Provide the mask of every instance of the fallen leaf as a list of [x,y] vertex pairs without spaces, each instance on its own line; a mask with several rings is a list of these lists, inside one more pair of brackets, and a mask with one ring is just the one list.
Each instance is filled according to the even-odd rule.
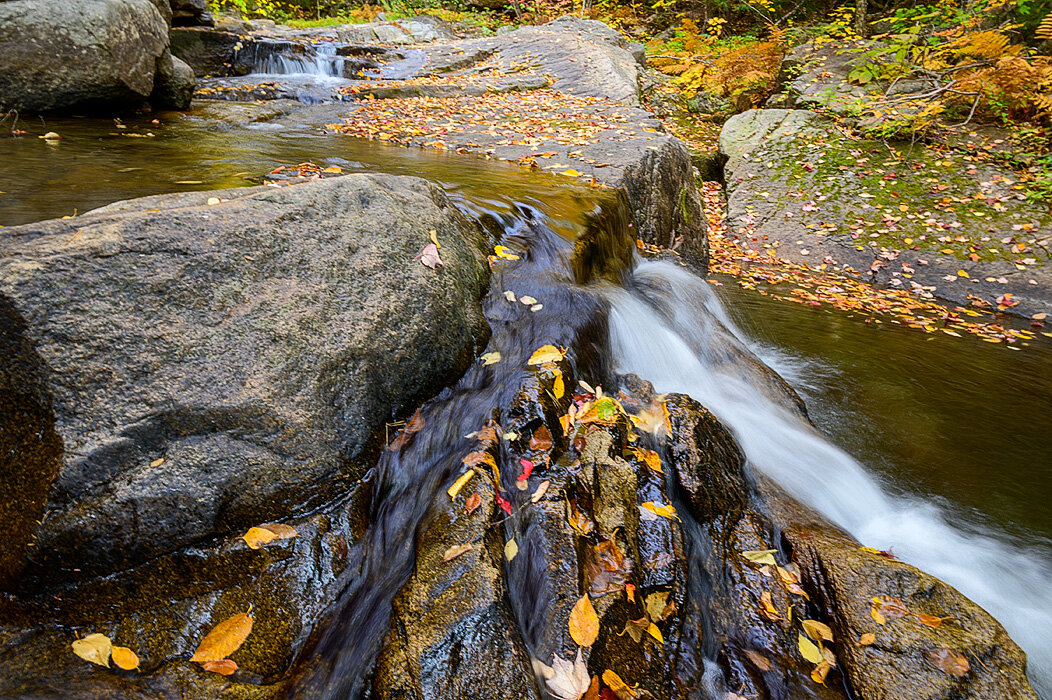
[[578,700],[590,687],[590,677],[586,665],[582,659],[581,652],[579,648],[574,662],[563,659],[556,653],[553,657],[553,664],[549,667],[541,662],[537,662],[540,667],[549,691],[559,700]]
[[636,697],[636,692],[629,686],[613,671],[606,669],[602,675],[602,680],[617,696],[619,700],[630,700]]
[[497,245],[494,250],[495,254],[500,258],[507,260],[515,260],[519,259],[519,256],[511,253],[510,249],[502,245]]
[[588,595],[586,594],[576,603],[571,611],[569,622],[569,632],[574,641],[583,647],[590,647],[597,640],[599,629],[599,623],[597,615]]
[[553,383],[553,388],[552,393],[557,400],[562,398],[565,393],[565,388],[563,376],[560,370],[556,370],[556,372]]
[[568,169],[560,172],[559,174],[569,177],[578,177],[581,173],[574,169]]
[[940,627],[944,620],[951,619],[948,617],[939,617],[927,614],[921,613],[917,615],[918,623],[934,628]]
[[511,562],[518,553],[518,547],[515,539],[510,539],[506,544],[504,550],[504,554],[507,561]]
[[221,659],[219,660],[206,662],[202,664],[202,668],[206,671],[216,673],[225,676],[230,676],[238,670],[237,664],[233,661],[229,659]]
[[282,523],[264,523],[261,527],[273,533],[278,540],[295,538],[299,535],[298,531],[293,527]]
[[499,494],[495,494],[495,499],[498,505],[506,514],[510,515],[512,511],[512,505],[509,501],[505,499]]
[[962,655],[950,649],[943,647],[939,647],[925,652],[925,658],[943,672],[956,677],[963,677],[970,671],[970,665],[967,659]]
[[494,364],[498,362],[502,359],[501,353],[495,351],[493,352],[485,353],[480,356],[484,363],[484,365],[490,365]]
[[150,462],[150,467],[155,467],[159,466],[165,462],[165,458],[164,457],[160,457],[160,458],[154,460]]
[[622,632],[618,633],[618,637],[627,634],[637,643],[641,643],[643,633],[647,631],[650,623],[645,616],[637,620],[627,620],[625,628]]
[[871,633],[865,633],[860,636],[859,641],[859,645],[866,646],[874,644],[876,640],[875,634]]
[[565,355],[566,350],[560,350],[554,346],[550,345],[544,345],[537,349],[531,356],[528,361],[528,365],[538,365],[550,362],[557,362],[563,359]]
[[512,291],[509,290],[504,292],[505,298],[510,302],[516,302],[517,298],[516,294]]
[[553,443],[552,435],[547,426],[542,424],[533,434],[529,442],[529,448],[532,450],[548,450],[552,447]]
[[641,456],[646,466],[656,473],[663,474],[660,456],[658,452],[651,450],[641,450]]
[[907,606],[900,600],[896,598],[888,596],[876,596],[872,598],[872,610],[880,612],[885,619],[899,619],[905,617],[909,612]]
[[428,243],[413,259],[418,260],[424,265],[432,269],[437,268],[435,266],[444,267],[444,264],[440,258],[437,246],[433,243]]
[[767,618],[773,621],[782,619],[782,617],[778,610],[773,604],[773,603],[770,591],[765,591],[761,594],[760,603],[761,607],[760,609],[762,614]]
[[824,685],[826,678],[832,666],[827,661],[821,661],[811,672],[811,677],[814,682]]
[[824,659],[820,649],[802,634],[798,634],[798,648],[803,658],[812,663],[817,665],[823,663]]
[[760,564],[766,564],[772,566],[777,566],[776,562],[773,555],[777,550],[772,549],[770,550],[758,550],[742,551],[741,553],[743,557],[752,562]]
[[523,304],[528,306],[533,305],[537,303],[537,299],[531,296],[525,295],[519,298],[519,302]]
[[802,627],[807,635],[812,639],[816,641],[833,641],[833,633],[829,626],[821,622],[807,619],[802,621]]
[[660,591],[654,592],[648,595],[645,600],[645,610],[650,620],[656,622],[665,619],[668,599],[670,591]]
[[744,653],[757,668],[762,671],[769,671],[772,667],[768,659],[756,651],[747,648]]
[[475,475],[475,471],[473,469],[469,469],[462,474],[447,491],[448,495],[450,496],[451,500],[455,500],[456,496],[460,491],[471,479]]
[[78,657],[95,664],[108,668],[112,647],[111,641],[107,636],[100,633],[93,633],[72,642],[71,646],[73,651]]
[[219,204],[221,200],[216,197],[212,197],[207,200],[206,204],[209,205],[215,205]]
[[452,546],[445,551],[443,558],[443,562],[448,562],[456,558],[473,549],[472,543],[465,543]]
[[237,614],[221,622],[212,629],[200,643],[192,656],[191,661],[202,663],[210,661],[216,661],[226,658],[241,646],[251,631],[253,624],[253,618],[250,611]]
[[640,505],[640,507],[659,516],[671,519],[678,519],[678,517],[674,506],[667,504],[660,504],[652,502],[645,502]]
[[139,667],[140,661],[139,657],[128,647],[117,646],[113,646],[111,650],[111,657],[114,663],[120,668],[124,670],[133,670]]
[[659,628],[655,624],[651,623],[647,630],[650,635],[661,644],[664,644],[664,640]]
[[[325,168],[320,172],[327,173],[332,173],[336,174],[344,172],[341,167],[335,166],[330,166]],[[434,233],[432,230],[432,234]]]
[[543,497],[550,485],[550,481],[546,480],[540,483],[537,488],[531,496],[531,502],[536,503]]
[[277,538],[275,533],[267,529],[259,527],[251,527],[241,538],[248,544],[249,548],[257,550],[267,543]]
[[470,514],[476,510],[481,504],[481,496],[477,491],[467,498],[465,505],[466,514]]

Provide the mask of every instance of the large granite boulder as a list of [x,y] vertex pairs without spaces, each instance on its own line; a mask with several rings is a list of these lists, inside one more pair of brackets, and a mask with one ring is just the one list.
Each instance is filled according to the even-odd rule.
[[[372,464],[386,436],[385,421],[395,421],[461,374],[489,332],[477,303],[487,281],[486,238],[434,185],[414,178],[352,175],[294,186],[158,196],[114,204],[73,220],[55,220],[6,229],[0,248],[0,298],[16,323],[16,336],[3,342],[40,366],[35,429],[44,434],[53,420],[64,449],[61,469],[50,494],[49,513],[37,533],[34,562],[53,579],[125,567],[213,535],[287,515],[345,490]],[[414,259],[436,232],[444,266],[433,269]]]
[[127,108],[140,106],[148,99],[154,87],[154,76],[158,62],[168,51],[168,27],[165,19],[150,0],[72,0],[55,4],[46,0],[10,0],[0,5],[0,108],[34,112],[69,109]]
[[214,18],[209,10],[207,0],[170,0],[171,12],[171,22],[173,26],[214,26]]

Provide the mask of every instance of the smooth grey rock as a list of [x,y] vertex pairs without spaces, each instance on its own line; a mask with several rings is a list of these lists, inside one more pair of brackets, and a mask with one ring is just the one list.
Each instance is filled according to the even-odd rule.
[[151,98],[151,103],[154,108],[163,109],[185,110],[189,109],[196,82],[193,69],[183,61],[166,52],[159,61],[155,77],[154,88]]
[[[385,441],[385,421],[397,420],[462,373],[489,331],[477,303],[487,284],[487,243],[481,230],[456,210],[438,186],[410,177],[351,175],[277,189],[257,188],[158,196],[113,204],[70,221],[55,220],[6,229],[0,245],[0,296],[26,327],[17,341],[37,354],[46,368],[41,387],[53,396],[55,428],[65,446],[61,471],[50,495],[50,514],[38,531],[34,560],[52,579],[125,567],[213,535],[283,517],[347,489],[369,468]],[[430,269],[413,258],[429,241],[429,230],[438,231],[445,267]],[[230,200],[207,206],[210,196]]]
[[221,15],[215,19],[214,28],[218,31],[231,32],[237,34],[249,34],[252,30],[252,24],[246,20],[237,17],[225,15]]
[[207,0],[170,0],[172,21],[172,26],[210,26],[214,25],[214,19],[209,10]]
[[1,108],[35,112],[75,109],[115,109],[140,107],[153,91],[154,75],[157,62],[168,48],[168,24],[150,0],[72,0],[56,3],[45,0],[9,0],[0,4],[0,102]]
[[173,28],[170,33],[172,54],[189,65],[197,77],[212,76],[225,76],[229,74],[235,54],[242,42],[241,38],[238,34],[201,28]]

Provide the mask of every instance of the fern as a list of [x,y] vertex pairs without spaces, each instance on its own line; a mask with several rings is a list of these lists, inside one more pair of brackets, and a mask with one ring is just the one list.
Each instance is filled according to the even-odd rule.
[[1034,34],[1035,38],[1041,40],[1052,39],[1052,13],[1049,13],[1038,25]]

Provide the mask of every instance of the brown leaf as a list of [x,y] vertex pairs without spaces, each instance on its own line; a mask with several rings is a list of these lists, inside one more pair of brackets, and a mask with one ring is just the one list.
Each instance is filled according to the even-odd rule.
[[291,539],[297,537],[299,533],[294,527],[280,523],[267,523],[261,526],[261,527],[275,534],[276,538],[280,540],[285,539]]
[[534,450],[548,450],[552,447],[553,443],[552,435],[547,426],[542,424],[533,434],[529,442],[529,449]]
[[881,612],[884,617],[888,619],[899,619],[904,617],[910,612],[904,602],[896,598],[888,596],[877,596],[872,598],[873,609]]
[[480,507],[482,500],[479,493],[475,492],[466,499],[465,505],[466,513],[469,514],[473,513],[476,509]]
[[583,647],[590,647],[598,637],[599,623],[597,615],[588,595],[586,594],[576,603],[571,611],[569,622],[569,633],[576,643]]
[[582,697],[582,700],[599,700],[600,684],[598,676],[593,676],[588,689]]
[[664,620],[670,613],[668,605],[669,590],[650,593],[645,600],[645,608],[648,616],[652,621],[656,622]]
[[239,648],[244,642],[252,629],[253,623],[253,618],[249,611],[231,617],[216,625],[200,643],[190,661],[201,663],[212,661],[218,661],[227,657]]
[[237,664],[233,661],[229,659],[222,659],[203,663],[202,668],[206,671],[216,673],[225,676],[230,676],[238,670]]
[[962,655],[950,649],[943,647],[939,647],[925,652],[925,658],[943,672],[956,677],[962,677],[968,673],[970,669],[970,665],[967,659]]
[[806,634],[812,639],[816,641],[833,641],[833,634],[831,629],[824,623],[814,620],[802,620],[802,626]]
[[823,661],[816,666],[811,672],[811,679],[817,683],[824,684],[827,676],[832,666],[827,662]]
[[768,659],[756,651],[747,648],[744,652],[751,662],[761,671],[769,671],[772,667]]
[[917,619],[919,623],[930,627],[936,628],[940,626],[944,620],[950,619],[950,617],[939,617],[923,613],[917,614]]
[[452,546],[445,551],[443,558],[443,562],[447,562],[462,555],[467,552],[473,549],[472,543],[465,543]]
[[761,594],[760,607],[761,614],[768,619],[774,621],[781,620],[782,618],[779,612],[773,603],[770,591],[765,591]]
[[859,641],[859,645],[866,646],[874,644],[876,640],[875,634],[871,633],[865,633],[860,636]]
[[396,437],[388,446],[388,450],[395,451],[401,449],[409,440],[413,435],[424,427],[424,420],[422,415],[420,409],[416,411]]
[[642,635],[648,630],[650,623],[646,616],[637,620],[630,620],[626,621],[626,628],[617,636],[621,636],[627,633],[635,642],[639,643],[642,639]]
[[113,646],[111,652],[111,657],[114,663],[120,668],[124,670],[133,670],[139,667],[140,661],[138,656],[128,647],[117,646]]

